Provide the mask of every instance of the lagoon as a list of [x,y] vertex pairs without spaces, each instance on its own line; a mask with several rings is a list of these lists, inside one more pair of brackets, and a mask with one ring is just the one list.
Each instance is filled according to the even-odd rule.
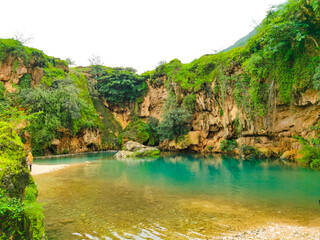
[[214,238],[275,223],[316,227],[320,227],[320,171],[301,167],[297,164],[278,160],[241,160],[228,156],[192,154],[188,153],[163,153],[159,158],[126,160],[120,161],[113,158],[114,152],[85,154],[69,157],[41,159],[35,160],[35,164],[71,164],[70,167],[56,172],[35,176],[39,191],[39,201],[45,203],[44,208],[46,230],[49,239],[201,239]]

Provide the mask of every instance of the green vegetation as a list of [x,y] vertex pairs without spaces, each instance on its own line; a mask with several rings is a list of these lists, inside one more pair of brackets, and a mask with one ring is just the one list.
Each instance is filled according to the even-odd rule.
[[32,178],[27,171],[25,164],[25,152],[21,141],[19,137],[9,124],[0,121],[0,239],[43,239],[44,231],[42,208],[36,201],[37,195],[37,189]]
[[20,121],[24,119],[29,119],[30,115],[24,111],[20,110],[18,105],[15,102],[14,96],[11,97],[13,98],[9,98],[10,94],[6,93],[5,92],[5,88],[3,82],[0,82],[0,121],[8,122],[9,123],[13,125],[17,125]]
[[232,151],[237,147],[237,143],[236,140],[232,139],[234,140],[230,140],[226,139],[228,140],[222,140],[220,144],[220,147],[221,151],[227,152],[231,152]]
[[118,138],[122,132],[122,128],[118,121],[114,118],[113,114],[104,106],[101,99],[93,99],[93,103],[95,108],[97,112],[101,117],[100,118],[101,124],[100,129],[102,130],[103,134],[103,143],[107,143],[108,147],[111,149],[119,149],[119,145],[123,144],[122,143],[122,142],[118,143]]
[[127,125],[123,132],[121,136],[122,139],[130,140],[138,142],[142,144],[145,144],[153,146],[159,144],[158,129],[159,120],[155,118],[152,117],[148,119],[147,123],[143,122],[140,118],[136,117],[134,117],[131,122]]
[[[7,169],[10,170],[14,172],[17,172],[22,158],[24,159],[25,155],[21,140],[17,134],[8,123],[2,122],[0,122],[0,170],[1,168],[0,175],[0,179],[2,179],[5,171],[3,170]],[[0,182],[0,187],[1,185],[1,180]]]
[[136,99],[142,95],[147,91],[147,85],[144,77],[138,75],[133,72],[126,69],[122,69],[118,70],[116,69],[109,74],[98,79],[97,87],[98,85],[98,90],[105,98],[108,102],[115,105],[120,103],[124,103],[131,102]]
[[300,152],[304,155],[303,156],[300,160],[312,168],[320,168],[320,121],[319,123],[312,127],[313,128],[311,129],[315,131],[315,135],[313,138],[307,139],[300,137],[294,137],[302,144],[302,148]]
[[189,132],[191,125],[192,112],[185,107],[180,105],[176,101],[176,96],[171,92],[166,102],[164,116],[158,127],[158,134],[161,142],[166,139],[170,141],[175,139],[177,141],[185,136]]
[[266,116],[267,110],[272,108],[276,99],[280,99],[282,104],[290,104],[299,94],[311,87],[319,88],[319,68],[320,60],[319,53],[320,19],[319,15],[320,3],[316,0],[289,0],[288,2],[270,10],[265,20],[257,27],[249,40],[245,39],[246,44],[228,51],[210,55],[205,55],[187,64],[182,64],[179,60],[175,59],[168,63],[162,63],[155,70],[143,74],[150,77],[150,83],[155,85],[164,84],[170,90],[180,91],[185,95],[193,94],[199,91],[205,92],[209,97],[213,97],[223,104],[226,94],[232,94],[235,98],[237,106],[246,112],[250,119],[258,118]]
[[36,155],[42,155],[44,149],[50,146],[51,140],[59,136],[59,131],[61,128],[68,129],[74,136],[82,128],[86,128],[97,127],[99,124],[98,116],[91,102],[91,103],[80,97],[82,91],[77,88],[72,79],[63,79],[59,80],[54,80],[50,87],[38,87],[34,89],[22,89],[19,96],[23,106],[30,109],[32,113],[39,113],[30,119],[30,124],[27,129],[32,138],[32,143],[33,153]]

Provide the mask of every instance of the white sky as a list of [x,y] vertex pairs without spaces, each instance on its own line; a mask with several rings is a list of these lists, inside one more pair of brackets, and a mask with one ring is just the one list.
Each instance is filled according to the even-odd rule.
[[261,22],[270,6],[285,2],[285,0],[152,0],[52,0],[1,0],[0,26],[0,38],[12,38],[16,32],[21,32],[28,36],[33,35],[33,40],[27,45],[44,51],[45,54],[63,59],[70,58],[79,66],[89,65],[88,59],[93,55],[98,55],[102,58],[104,65],[113,67],[117,66],[130,67],[137,69],[139,73],[154,69],[160,61],[164,60],[168,62],[176,57],[184,63],[189,62],[205,54],[212,53],[216,50],[221,50],[231,45],[236,41],[250,32],[254,26],[254,21]]

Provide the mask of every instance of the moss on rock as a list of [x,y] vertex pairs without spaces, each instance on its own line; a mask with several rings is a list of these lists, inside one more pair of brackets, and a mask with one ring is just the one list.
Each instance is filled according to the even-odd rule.
[[17,134],[8,123],[0,122],[0,204],[0,239],[45,239],[42,209],[41,205],[37,203],[37,188],[27,168],[25,158],[25,152],[21,140]]

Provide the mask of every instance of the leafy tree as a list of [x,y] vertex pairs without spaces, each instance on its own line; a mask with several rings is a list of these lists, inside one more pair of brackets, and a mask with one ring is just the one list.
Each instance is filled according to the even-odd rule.
[[23,106],[30,109],[32,113],[39,113],[31,118],[28,130],[31,135],[32,139],[33,150],[36,155],[41,155],[44,148],[49,147],[52,139],[58,137],[60,128],[67,128],[72,134],[76,134],[80,129],[85,127],[87,128],[96,126],[94,121],[96,113],[93,107],[79,97],[80,90],[74,85],[71,79],[64,79],[60,80],[54,80],[50,88],[21,89],[20,98]]
[[191,126],[190,122],[192,117],[192,113],[185,108],[177,107],[179,108],[171,108],[169,111],[165,112],[163,119],[160,123],[158,129],[158,134],[160,138],[161,142],[162,141],[166,139],[170,140],[170,141],[174,139],[177,141],[177,140],[185,135],[189,132]]
[[125,103],[130,102],[136,99],[141,96],[147,89],[147,85],[145,81],[145,78],[138,75],[132,72],[128,71],[113,71],[112,73],[106,76],[99,78],[97,86],[98,86],[98,91],[105,97],[107,101],[113,104]]
[[306,138],[296,136],[295,138],[299,140],[299,141],[302,145],[302,149],[300,150],[303,155],[303,156],[300,160],[305,163],[312,168],[320,168],[320,123],[319,121],[316,125],[311,128],[311,129],[315,131],[315,135],[314,137],[309,139],[304,139]]

